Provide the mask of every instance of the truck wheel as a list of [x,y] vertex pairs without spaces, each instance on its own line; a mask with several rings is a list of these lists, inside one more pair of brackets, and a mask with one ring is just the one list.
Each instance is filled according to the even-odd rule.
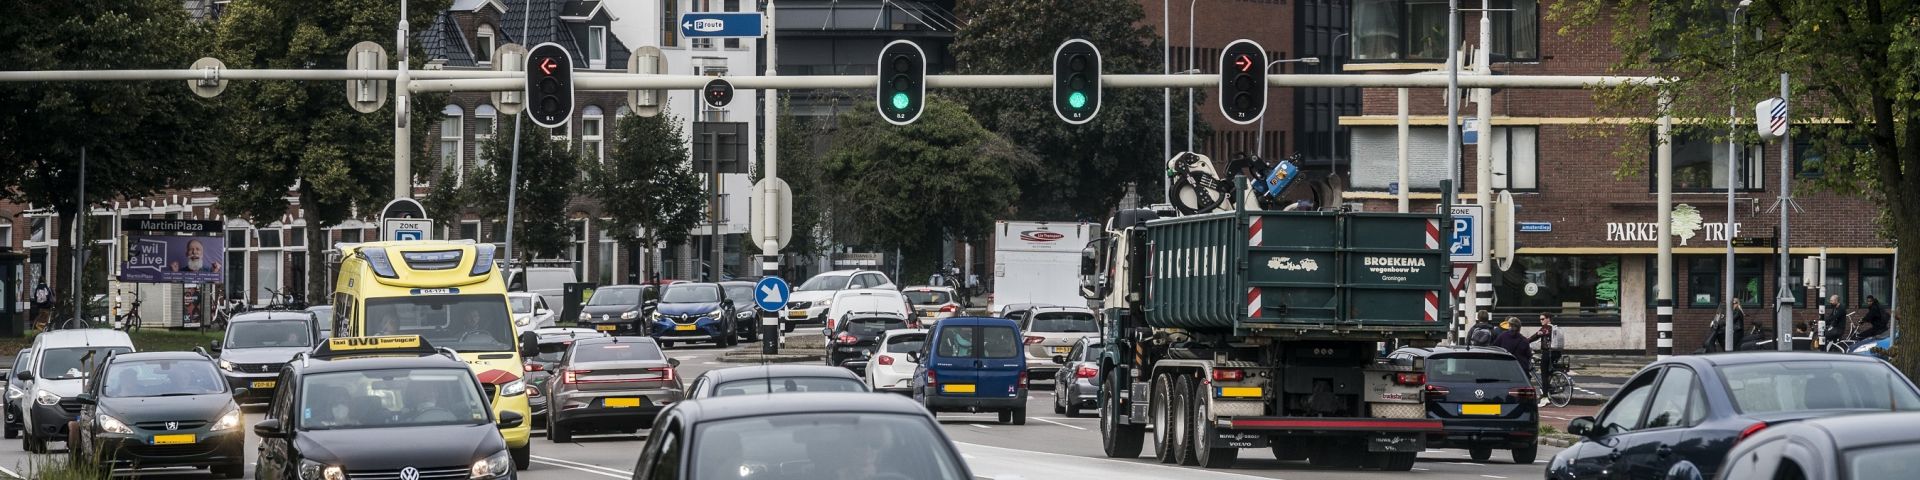
[[1492,449],[1488,447],[1473,447],[1468,449],[1469,455],[1471,459],[1477,462],[1482,462],[1486,461],[1491,457]]
[[1167,374],[1159,374],[1152,380],[1151,395],[1149,402],[1149,420],[1152,428],[1154,452],[1157,459],[1162,463],[1175,463],[1174,443],[1171,439],[1173,430],[1172,422],[1168,413],[1171,398],[1168,392],[1171,380]]
[[1169,391],[1173,401],[1169,406],[1170,422],[1173,430],[1169,436],[1174,446],[1175,463],[1179,465],[1193,466],[1198,465],[1198,459],[1194,452],[1194,446],[1191,441],[1193,425],[1189,413],[1192,400],[1189,396],[1193,389],[1192,377],[1186,375],[1176,375]]
[[1515,464],[1524,465],[1530,465],[1536,460],[1538,445],[1531,445],[1524,448],[1512,450],[1512,458]]
[[1394,453],[1379,453],[1373,454],[1374,466],[1383,471],[1397,471],[1402,472],[1411,470],[1418,454],[1414,452],[1396,452]]
[[1118,410],[1117,403],[1122,386],[1117,374],[1110,371],[1107,376],[1108,381],[1100,396],[1099,413],[1104,452],[1108,457],[1121,458],[1137,458],[1142,450],[1145,433],[1140,425],[1120,424],[1120,416],[1127,414]]
[[4,439],[11,439],[18,438],[20,434],[20,429],[14,427],[9,425],[4,428]]
[[1215,442],[1215,428],[1210,416],[1208,397],[1211,395],[1210,388],[1204,383],[1194,382],[1186,401],[1192,404],[1190,420],[1187,424],[1192,434],[1189,442],[1194,450],[1195,462],[1204,468],[1215,469],[1231,468],[1237,459],[1240,449],[1233,447],[1217,448],[1212,446]]

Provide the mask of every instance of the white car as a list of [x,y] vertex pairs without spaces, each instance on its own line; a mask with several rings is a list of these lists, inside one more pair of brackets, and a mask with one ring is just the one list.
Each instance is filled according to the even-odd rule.
[[958,300],[958,295],[953,287],[933,286],[910,286],[902,289],[902,293],[911,304],[923,325],[931,325],[940,319],[957,316],[962,313],[962,307]]
[[843,290],[835,293],[831,299],[831,303],[824,315],[826,322],[823,334],[830,332],[837,326],[837,322],[849,313],[858,312],[880,312],[895,313],[906,319],[915,320],[912,308],[903,294],[897,290],[882,288]]
[[1084,307],[1045,306],[1031,308],[1020,318],[1016,319],[1025,338],[1026,361],[1030,379],[1053,379],[1063,366],[1052,361],[1053,357],[1068,354],[1076,342],[1083,338],[1100,336],[1100,330],[1094,312]]
[[558,313],[549,308],[543,295],[524,292],[510,292],[508,296],[515,325],[519,331],[526,331],[554,327],[557,321]]
[[884,332],[880,338],[878,348],[869,361],[863,375],[863,380],[872,390],[905,394],[911,392],[913,374],[917,364],[908,359],[908,352],[919,351],[926,338],[929,330],[921,329],[898,329]]
[[791,332],[797,324],[825,324],[835,295],[844,290],[873,289],[897,290],[897,286],[881,272],[866,270],[841,270],[819,274],[794,287],[788,299],[788,316],[783,321],[784,331]]

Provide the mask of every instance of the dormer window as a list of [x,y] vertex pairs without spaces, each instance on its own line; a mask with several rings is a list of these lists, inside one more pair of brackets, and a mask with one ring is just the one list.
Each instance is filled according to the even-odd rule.
[[589,62],[589,68],[598,69],[604,69],[607,55],[607,27],[601,26],[588,26],[586,52]]
[[476,52],[480,65],[487,65],[491,64],[492,56],[496,48],[495,34],[493,28],[489,25],[482,24],[478,27],[476,35],[476,43],[480,50]]

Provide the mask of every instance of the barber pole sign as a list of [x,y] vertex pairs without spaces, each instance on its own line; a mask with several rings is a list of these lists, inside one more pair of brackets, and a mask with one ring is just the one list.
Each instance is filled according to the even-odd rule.
[[1778,139],[1787,135],[1790,122],[1788,116],[1788,101],[1775,97],[1757,103],[1755,108],[1756,124],[1759,134],[1763,140],[1770,141]]

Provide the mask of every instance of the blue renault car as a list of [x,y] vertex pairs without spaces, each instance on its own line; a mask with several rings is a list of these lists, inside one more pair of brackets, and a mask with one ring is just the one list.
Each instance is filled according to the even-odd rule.
[[1025,425],[1028,392],[1026,359],[1023,353],[1023,338],[1015,321],[1002,318],[972,317],[953,317],[941,321],[932,328],[920,351],[909,353],[909,359],[915,362],[913,397],[931,413],[948,412],[997,412],[1001,424]]
[[670,347],[676,342],[710,342],[719,346],[730,346],[737,343],[734,308],[733,302],[725,297],[720,285],[712,283],[679,283],[666,287],[651,318],[650,335],[663,347]]

